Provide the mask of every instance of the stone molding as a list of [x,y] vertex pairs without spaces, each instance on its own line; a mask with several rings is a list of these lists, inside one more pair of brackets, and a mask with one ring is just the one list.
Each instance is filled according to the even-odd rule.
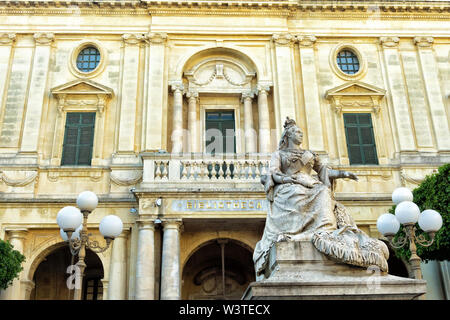
[[399,37],[380,37],[379,41],[383,48],[394,48],[398,47],[399,41],[400,40]]
[[14,187],[22,187],[27,185],[31,183],[36,179],[38,175],[37,171],[26,171],[19,170],[15,171],[2,171],[0,177],[0,181],[3,181],[6,185]]
[[282,46],[292,46],[295,42],[297,37],[292,34],[288,33],[276,33],[272,35],[272,39],[275,45]]
[[[281,15],[286,16],[298,13],[329,13],[338,18],[340,16],[349,12],[360,16],[373,16],[373,6],[369,6],[366,1],[349,2],[343,3],[332,1],[301,2],[293,1],[272,1],[262,0],[257,2],[253,1],[218,1],[210,2],[204,1],[178,2],[166,0],[162,1],[151,0],[145,1],[120,1],[116,0],[96,2],[85,1],[65,2],[55,1],[57,2],[31,0],[33,1],[0,1],[6,4],[0,9],[1,13],[28,14],[73,14],[73,5],[77,6],[82,14],[105,15],[117,15],[117,10],[120,9],[127,14],[132,15],[164,14],[201,15],[199,14],[216,15],[226,14],[231,15]],[[450,6],[444,2],[436,2],[422,1],[405,3],[401,1],[381,1],[373,3],[379,8],[381,16],[399,12],[405,16],[417,12],[429,14],[445,12],[449,11]]]
[[167,33],[161,32],[157,33],[151,32],[146,35],[145,38],[149,43],[154,44],[165,44],[167,40]]
[[36,45],[51,45],[55,39],[55,37],[53,33],[43,33],[39,32],[34,34],[34,38],[36,43]]
[[12,45],[13,41],[14,43],[16,39],[16,34],[14,33],[0,33],[0,45]]
[[146,39],[146,36],[139,34],[133,34],[127,33],[122,35],[122,39],[125,45],[133,46],[134,45],[139,45],[143,43]]
[[430,48],[433,46],[434,38],[432,37],[415,37],[413,40],[415,45],[420,48]]
[[317,38],[313,35],[296,35],[296,40],[299,44],[300,47],[311,47],[314,45],[317,40]]

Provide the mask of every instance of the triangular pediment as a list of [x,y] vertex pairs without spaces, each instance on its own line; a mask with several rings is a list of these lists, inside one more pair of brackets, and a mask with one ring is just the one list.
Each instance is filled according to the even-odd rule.
[[386,91],[385,90],[369,84],[358,81],[351,81],[337,87],[330,89],[326,92],[326,97],[339,96],[384,96]]
[[113,90],[105,86],[90,80],[86,79],[78,79],[62,85],[56,87],[51,90],[52,94],[57,95],[87,95],[85,94],[94,95],[102,95],[113,96]]

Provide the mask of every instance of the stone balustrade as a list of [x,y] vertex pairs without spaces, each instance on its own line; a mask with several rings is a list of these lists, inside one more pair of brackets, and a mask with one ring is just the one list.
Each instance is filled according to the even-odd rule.
[[173,182],[177,181],[186,182],[229,182],[233,181],[254,182],[260,183],[260,177],[268,172],[270,157],[265,155],[260,155],[253,157],[246,155],[233,155],[233,157],[202,155],[188,158],[184,157],[175,157],[168,154],[164,156],[143,156],[144,166],[144,183],[149,182]]

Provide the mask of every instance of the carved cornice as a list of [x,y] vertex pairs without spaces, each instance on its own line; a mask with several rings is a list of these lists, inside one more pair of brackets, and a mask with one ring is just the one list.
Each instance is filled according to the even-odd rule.
[[206,1],[202,0],[185,2],[166,0],[161,1],[155,0],[114,0],[93,2],[88,0],[68,1],[0,1],[0,6],[17,13],[17,8],[23,9],[23,13],[31,14],[36,12],[37,10],[56,13],[55,11],[64,12],[65,9],[72,12],[75,5],[81,14],[89,13],[98,14],[98,10],[107,11],[107,14],[116,15],[118,10],[126,11],[132,14],[144,14],[163,13],[169,10],[173,11],[177,10],[196,14],[201,9],[205,9],[203,14],[224,14],[218,11],[230,12],[230,8],[234,11],[254,11],[252,15],[264,11],[278,11],[283,10],[287,12],[296,10],[314,12],[332,12],[337,13],[348,12],[373,12],[374,6],[379,13],[406,12],[449,12],[449,2],[429,1],[353,1],[338,2],[329,0],[303,1],[286,1],[262,0],[256,1],[244,0]]
[[142,43],[146,38],[147,37],[141,34],[131,34],[127,33],[122,35],[122,39],[125,45],[138,45]]
[[16,34],[14,33],[0,33],[0,45],[11,45],[16,39]]
[[415,45],[422,48],[428,48],[432,47],[434,41],[433,37],[415,37],[414,40],[413,39]]
[[55,39],[55,37],[53,33],[40,33],[40,32],[34,34],[34,38],[36,43],[36,45],[51,45],[52,43]]
[[397,37],[380,37],[380,43],[383,47],[384,48],[394,48],[398,46],[399,42],[399,38]]

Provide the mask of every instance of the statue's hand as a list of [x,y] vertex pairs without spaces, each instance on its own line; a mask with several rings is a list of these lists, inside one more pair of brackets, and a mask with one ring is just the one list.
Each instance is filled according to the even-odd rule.
[[348,178],[353,180],[358,181],[358,179],[357,175],[351,172],[344,171],[344,178]]

